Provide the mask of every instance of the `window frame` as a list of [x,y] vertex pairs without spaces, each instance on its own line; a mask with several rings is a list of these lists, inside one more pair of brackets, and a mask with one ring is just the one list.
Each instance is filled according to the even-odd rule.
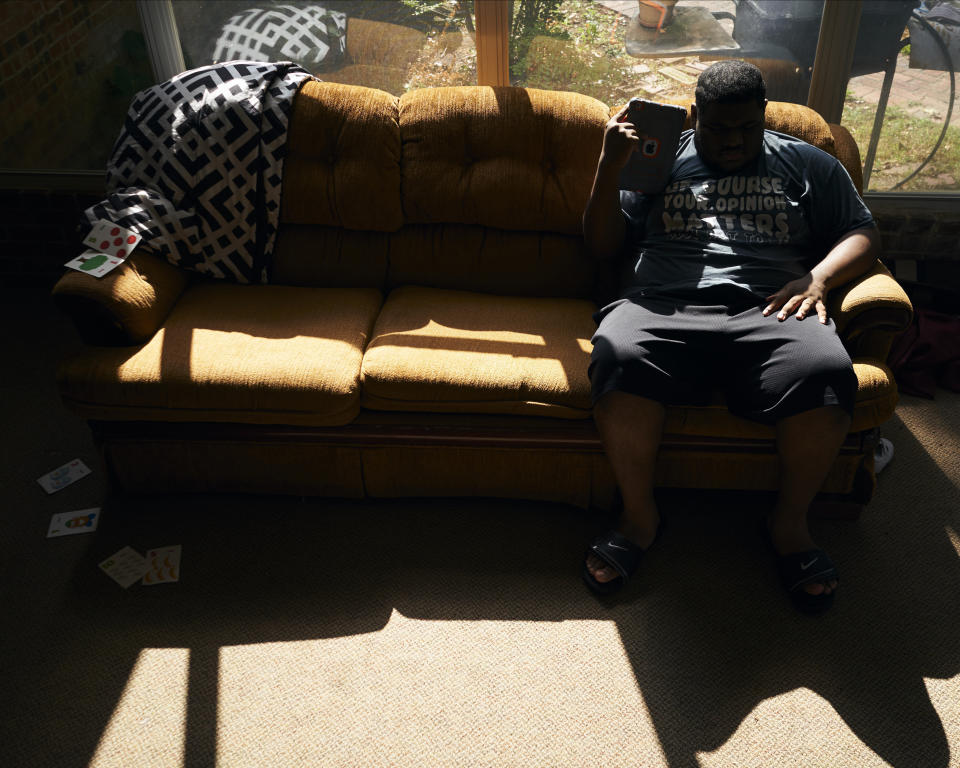
[[[844,78],[835,76],[838,71],[849,71],[859,28],[862,0],[825,0],[807,105],[824,115],[828,122],[840,123],[843,108]],[[475,0],[478,86],[509,86],[509,13],[511,0]],[[152,67],[157,83],[169,79],[184,70],[184,61],[176,25],[172,0],[136,0]],[[0,189],[53,189],[77,192],[102,191],[106,172],[92,171],[56,172],[0,169]],[[960,211],[960,189],[955,193],[865,192],[863,196],[867,204],[875,203],[887,210],[899,202],[910,201],[911,205],[926,202],[940,210]]]

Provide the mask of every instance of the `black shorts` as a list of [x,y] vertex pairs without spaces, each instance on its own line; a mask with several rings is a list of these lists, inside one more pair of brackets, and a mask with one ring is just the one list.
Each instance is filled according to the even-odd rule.
[[761,313],[767,302],[735,286],[720,286],[696,293],[696,304],[679,297],[636,297],[615,301],[593,315],[599,326],[592,339],[593,347],[589,369],[594,404],[609,391],[622,391],[658,401],[666,405],[707,405],[713,392],[723,391],[731,413],[770,425],[779,419],[826,405],[838,405],[851,415],[858,385],[850,357],[837,334],[833,321],[822,324],[815,313],[798,322],[794,315],[780,322],[775,313],[765,317]]

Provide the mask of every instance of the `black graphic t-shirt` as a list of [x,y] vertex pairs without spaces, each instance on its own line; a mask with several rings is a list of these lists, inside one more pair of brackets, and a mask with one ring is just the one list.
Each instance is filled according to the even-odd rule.
[[844,234],[858,228],[874,226],[873,219],[839,160],[807,143],[783,133],[766,130],[762,151],[754,162],[728,175],[720,175],[702,162],[695,146],[693,130],[683,133],[670,178],[663,192],[652,196],[622,190],[620,202],[627,220],[627,249],[633,268],[624,296],[681,295],[715,285],[734,284],[764,298],[812,269]]

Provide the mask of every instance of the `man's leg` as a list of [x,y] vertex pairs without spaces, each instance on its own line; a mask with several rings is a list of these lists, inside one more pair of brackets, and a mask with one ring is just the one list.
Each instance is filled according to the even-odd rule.
[[[618,526],[618,531],[644,549],[651,544],[656,534],[659,518],[653,495],[655,463],[661,439],[666,411],[662,404],[653,400],[617,391],[611,391],[601,397],[594,407],[594,415],[607,457],[611,463],[623,498],[623,516]],[[587,559],[587,567],[598,582],[605,582],[615,579],[619,574],[596,555],[590,554]]]
[[[850,417],[840,406],[825,406],[784,418],[776,422],[776,435],[780,466],[780,486],[778,498],[769,522],[770,533],[775,549],[782,555],[809,550],[815,546],[809,534],[807,518],[809,507],[831,468],[849,429]],[[830,593],[836,586],[836,582],[832,581],[825,585],[816,583],[805,586],[806,591],[811,594]]]
[[[727,399],[732,411],[746,417],[775,424],[780,477],[778,498],[768,521],[773,546],[781,556],[815,549],[808,527],[809,507],[830,470],[848,433],[858,383],[850,357],[836,333],[835,324],[790,319],[781,321],[775,317],[762,317],[762,309],[752,308],[731,318],[730,329],[733,333],[731,369],[734,373],[729,383]],[[834,590],[836,581],[804,585],[805,592],[815,595]]]

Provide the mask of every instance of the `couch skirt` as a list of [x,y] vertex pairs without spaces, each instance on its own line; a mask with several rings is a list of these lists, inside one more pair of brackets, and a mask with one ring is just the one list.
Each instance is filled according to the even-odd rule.
[[[572,425],[561,433],[516,435],[436,430],[409,431],[337,428],[331,430],[247,425],[90,422],[116,490],[128,493],[209,492],[358,498],[435,497],[485,497],[552,501],[584,508],[610,509],[618,495],[611,466],[589,424]],[[759,440],[724,444],[718,439],[665,435],[658,460],[656,485],[663,488],[775,491],[778,484],[778,461],[771,442]],[[871,433],[850,435],[820,492],[860,504],[868,503],[874,487]]]

